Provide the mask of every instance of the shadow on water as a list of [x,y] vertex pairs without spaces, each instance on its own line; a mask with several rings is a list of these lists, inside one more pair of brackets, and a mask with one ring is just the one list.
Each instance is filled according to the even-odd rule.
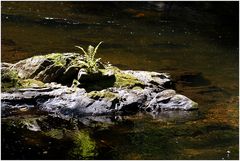
[[165,159],[239,159],[238,125],[239,87],[238,82],[239,52],[238,39],[239,31],[238,2],[2,2],[1,61],[13,63],[32,56],[54,52],[80,52],[73,46],[78,45],[85,47],[104,41],[96,56],[101,57],[103,61],[110,62],[122,69],[146,70],[170,73],[175,83],[177,92],[185,95],[197,102],[200,108],[198,112],[183,112],[177,111],[160,113],[155,117],[141,113],[129,116],[114,116],[89,117],[66,121],[32,111],[28,113],[21,111],[13,111],[8,115],[2,117],[2,159]]

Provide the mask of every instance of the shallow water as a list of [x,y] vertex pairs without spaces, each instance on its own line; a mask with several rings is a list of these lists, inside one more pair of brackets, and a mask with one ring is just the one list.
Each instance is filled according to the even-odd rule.
[[[238,128],[238,76],[239,59],[238,34],[238,2],[218,2],[214,4],[210,2],[168,2],[63,2],[2,2],[1,61],[13,63],[30,56],[58,52],[80,52],[74,45],[86,47],[91,44],[96,45],[99,41],[104,41],[96,56],[108,61],[122,69],[144,70],[170,73],[176,82],[176,90],[199,103],[199,112],[168,112],[159,114],[156,118],[148,114],[141,113],[131,116],[125,116],[118,118],[96,118],[97,121],[84,125],[74,122],[67,123],[48,118],[44,115],[17,114],[13,117],[2,118],[2,159],[223,159],[238,159],[239,155]],[[42,125],[43,131],[34,131],[23,125],[17,126],[19,120],[38,118],[42,116],[46,125]],[[67,124],[72,125],[64,127],[64,131],[59,128]],[[53,122],[58,122],[53,127]],[[9,125],[9,121],[15,122]]]

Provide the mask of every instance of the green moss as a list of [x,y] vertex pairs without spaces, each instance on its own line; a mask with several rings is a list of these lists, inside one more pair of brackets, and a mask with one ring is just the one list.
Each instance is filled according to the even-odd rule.
[[56,66],[65,66],[66,64],[66,60],[62,54],[60,53],[51,53],[53,54],[49,54],[45,56],[46,58],[52,60]]
[[116,93],[114,93],[109,91],[105,91],[103,90],[101,91],[93,91],[87,94],[88,96],[89,97],[95,99],[104,98],[109,100],[113,100],[119,97],[118,96]]
[[81,157],[81,159],[87,159],[92,158],[98,154],[95,151],[96,145],[95,141],[91,139],[88,132],[82,130],[76,133],[75,133],[73,137],[75,146],[73,148],[69,153],[72,158],[77,158]]
[[13,70],[7,70],[3,71],[5,72],[1,71],[1,90],[4,91],[9,91],[13,89],[11,88],[18,88],[20,85],[20,78],[18,76],[17,72]]
[[120,69],[114,66],[107,66],[105,63],[104,66],[105,69],[99,69],[102,73],[106,73],[110,71],[111,71],[115,73],[121,72],[120,71]]
[[140,86],[144,84],[135,77],[133,75],[120,72],[116,72],[118,73],[115,73],[116,81],[114,84],[115,87],[128,87],[130,88],[136,86]]
[[54,65],[59,66],[65,66],[66,64],[66,58],[62,55],[64,54],[58,53],[50,53],[52,54],[43,55],[39,55],[32,57],[35,58],[44,58],[49,59],[54,62]]
[[19,78],[17,72],[13,70],[4,70],[6,71],[2,72],[1,79],[2,83],[11,82],[15,82],[13,83],[18,82]]
[[193,101],[192,104],[192,109],[198,109],[198,103],[197,103]]
[[5,92],[11,91],[15,89],[21,88],[34,87],[43,87],[45,86],[43,82],[37,80],[31,79],[26,79],[24,80],[20,79],[16,71],[12,70],[4,70],[6,71],[2,71],[1,82],[1,90]]
[[[136,86],[138,86],[138,90],[141,90],[141,87],[144,86],[143,82],[142,82],[132,75],[121,72],[118,68],[112,67],[111,68],[103,69],[98,70],[100,71],[102,76],[98,78],[99,77],[94,76],[95,80],[93,81],[92,82],[95,84],[90,84],[90,87],[98,86],[104,88],[100,88],[100,90],[105,88],[112,87],[125,87],[132,88]],[[87,86],[85,83],[83,87],[86,88]],[[91,82],[90,79],[87,83]],[[95,90],[93,91],[98,90],[96,87]],[[135,89],[137,89],[136,87]]]
[[143,90],[143,88],[139,86],[136,86],[131,89],[136,90],[140,90],[138,91]]
[[31,79],[24,79],[26,80],[21,80],[20,82],[20,86],[21,88],[34,87],[45,87],[45,84],[42,82],[37,80]]

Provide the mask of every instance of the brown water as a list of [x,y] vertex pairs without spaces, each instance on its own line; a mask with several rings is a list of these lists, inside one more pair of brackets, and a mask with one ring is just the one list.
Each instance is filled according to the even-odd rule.
[[[82,155],[89,159],[223,159],[239,159],[239,145],[238,138],[239,134],[238,119],[239,88],[238,79],[239,75],[238,16],[238,2],[164,2],[165,8],[160,7],[164,4],[160,2],[30,2],[2,2],[1,61],[13,63],[30,56],[58,52],[80,52],[74,45],[84,46],[95,45],[100,41],[104,41],[96,56],[108,61],[122,69],[144,70],[170,73],[176,82],[176,90],[199,103],[199,112],[173,112],[163,113],[155,118],[150,115],[140,113],[133,116],[124,116],[120,118],[110,118],[109,123],[92,122],[89,126],[72,123],[73,127],[67,126],[65,122],[57,121],[56,126],[51,125],[55,120],[42,115],[47,128],[40,132],[34,132],[8,124],[9,120],[14,125],[20,120],[39,118],[40,116],[24,114],[2,119],[2,159],[82,159]],[[61,130],[64,125],[65,132]]]

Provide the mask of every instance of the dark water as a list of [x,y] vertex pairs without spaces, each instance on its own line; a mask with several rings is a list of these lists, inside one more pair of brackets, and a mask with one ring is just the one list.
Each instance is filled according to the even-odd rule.
[[[13,63],[30,56],[58,52],[79,52],[75,45],[86,47],[104,41],[96,56],[108,61],[122,69],[144,70],[170,73],[176,83],[176,90],[199,103],[199,112],[170,112],[162,113],[156,117],[141,113],[131,116],[125,116],[117,118],[97,118],[89,123],[84,124],[71,120],[66,122],[54,119],[44,115],[31,114],[22,112],[10,117],[2,118],[2,159],[224,159],[239,159],[238,105],[239,101],[239,69],[239,47],[238,37],[239,33],[238,2],[2,2],[1,25],[1,61]],[[30,127],[36,123],[40,124],[41,131],[36,130],[36,127]]]

